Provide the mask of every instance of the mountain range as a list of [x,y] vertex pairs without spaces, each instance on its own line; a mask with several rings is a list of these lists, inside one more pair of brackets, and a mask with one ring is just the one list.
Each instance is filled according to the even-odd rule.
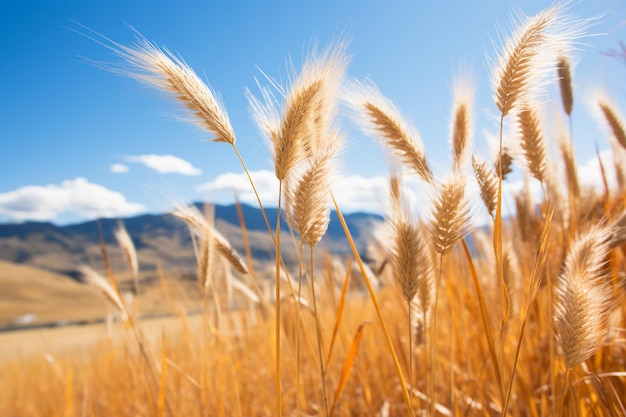
[[[64,226],[59,226],[46,222],[26,222],[18,224],[0,224],[0,260],[31,266],[75,277],[78,266],[84,263],[103,270],[102,253],[99,243],[101,236],[104,241],[111,268],[125,271],[124,259],[113,234],[119,221],[123,222],[136,247],[141,271],[154,271],[158,265],[165,270],[175,270],[183,273],[195,271],[195,260],[191,238],[185,225],[168,213],[160,214],[148,214],[122,219],[102,219]],[[273,245],[260,209],[247,205],[241,205],[242,212],[253,258],[257,263],[273,259]],[[245,245],[236,205],[217,205],[214,209],[216,227],[237,251],[241,256],[245,258]],[[375,224],[383,219],[379,216],[366,213],[352,213],[344,216],[359,251],[363,252]],[[334,210],[326,235],[319,245],[334,254],[348,256],[351,252],[342,227]],[[289,237],[287,225],[283,219],[281,223],[283,253],[287,260],[294,260],[296,253],[293,242]],[[266,211],[273,229],[275,227],[277,208],[270,208]],[[194,203],[201,209],[202,203]]]

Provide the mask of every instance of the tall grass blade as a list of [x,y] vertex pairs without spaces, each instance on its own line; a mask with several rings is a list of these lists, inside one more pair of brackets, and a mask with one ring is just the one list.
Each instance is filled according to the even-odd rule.
[[349,376],[357,356],[364,327],[364,326],[370,322],[362,322],[359,326],[356,332],[349,350],[346,356],[340,376],[338,385],[334,395],[333,403],[331,409],[330,415],[334,416],[335,409],[347,382]]
[[351,271],[352,271],[352,259],[350,258],[348,262],[347,271],[343,281],[340,299],[336,309],[335,320],[333,330],[326,360],[326,367],[328,367],[332,354],[334,345],[344,309],[347,292],[349,287]]

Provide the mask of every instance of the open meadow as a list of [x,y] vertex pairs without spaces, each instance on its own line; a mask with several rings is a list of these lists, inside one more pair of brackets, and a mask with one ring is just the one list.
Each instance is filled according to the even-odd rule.
[[[609,157],[597,155],[599,185],[582,180],[573,145],[572,108],[579,103],[572,87],[575,75],[570,64],[575,42],[585,34],[590,22],[570,15],[565,1],[519,21],[490,64],[497,136],[493,154],[476,154],[472,142],[474,84],[463,74],[454,82],[449,134],[450,166],[443,175],[434,170],[416,130],[373,82],[347,78],[349,45],[341,39],[312,53],[285,85],[259,86],[259,95],[247,90],[251,115],[270,145],[274,173],[278,181],[278,213],[288,224],[264,216],[273,257],[268,261],[253,260],[253,248],[242,214],[237,238],[244,250],[240,252],[217,230],[212,206],[181,205],[170,214],[185,226],[193,242],[196,277],[182,281],[175,271],[158,271],[149,283],[139,268],[133,238],[120,222],[115,233],[125,264],[111,264],[104,242],[99,246],[103,269],[80,266],[82,284],[6,262],[0,268],[33,278],[29,290],[12,283],[12,292],[0,306],[0,319],[12,314],[11,300],[27,300],[38,315],[52,322],[60,317],[104,321],[85,325],[0,333],[0,416],[90,417],[111,416],[381,416],[626,416],[626,125],[609,92],[597,95],[591,105],[613,151]],[[339,118],[346,115],[393,157],[386,195],[379,196],[386,209],[384,220],[373,229],[366,250],[357,251],[350,228],[342,222],[348,254],[337,254],[322,243],[333,210],[344,220],[332,190],[337,160],[346,136]],[[213,146],[230,147],[248,173],[227,113],[214,92],[180,57],[138,35],[136,44],[122,45],[82,28],[124,62],[110,68],[167,94],[187,109],[190,121],[213,136]],[[405,191],[416,183],[427,197],[425,207],[415,208]],[[515,191],[506,185],[515,174],[525,185]],[[559,96],[545,94],[546,86],[557,86]]]

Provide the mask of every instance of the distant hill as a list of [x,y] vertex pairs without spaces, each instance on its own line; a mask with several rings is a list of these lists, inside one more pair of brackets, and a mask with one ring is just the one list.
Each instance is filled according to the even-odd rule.
[[[0,224],[0,260],[27,265],[75,277],[77,267],[81,264],[89,264],[98,268],[102,267],[102,256],[99,244],[101,231],[112,267],[118,271],[127,271],[122,256],[112,233],[117,226],[117,219],[101,219],[72,225],[60,226],[44,222],[27,222],[19,224]],[[141,270],[154,271],[158,265],[167,270],[175,270],[182,273],[195,271],[195,261],[191,239],[184,224],[169,214],[144,215],[122,219],[137,248]],[[255,261],[262,262],[273,258],[273,246],[260,210],[248,205],[241,205]],[[235,205],[215,206],[216,226],[243,257],[245,253],[242,233]],[[370,236],[374,224],[382,219],[378,216],[364,213],[352,213],[344,216],[359,250],[363,251]],[[337,216],[333,211],[327,235],[320,245],[327,248],[334,254],[350,255],[350,249]],[[295,260],[295,250],[290,238],[284,238],[283,252],[288,260]],[[276,208],[269,208],[266,212],[274,229],[277,213]],[[280,228],[288,234],[287,226],[283,221]]]
[[86,285],[81,285],[65,276],[29,266],[0,261],[0,316],[0,330],[7,328],[29,326],[34,324],[76,320],[91,320],[101,317],[107,310],[106,302],[96,289]]

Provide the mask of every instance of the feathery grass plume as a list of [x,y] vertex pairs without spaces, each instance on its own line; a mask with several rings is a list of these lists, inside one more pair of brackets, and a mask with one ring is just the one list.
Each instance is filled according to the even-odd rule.
[[[411,302],[419,290],[421,294],[420,305],[422,309],[427,310],[430,305],[430,299],[433,283],[433,270],[431,254],[427,239],[423,235],[419,224],[410,220],[407,215],[395,212],[388,220],[391,231],[390,235],[389,260],[393,274],[400,287],[404,298],[407,302]],[[427,291],[421,291],[422,285]]]
[[487,162],[480,159],[477,155],[473,155],[472,160],[472,167],[479,187],[481,198],[485,205],[490,216],[493,217],[495,212],[497,202],[498,182],[498,178],[497,174]]
[[520,147],[525,160],[525,164],[532,176],[540,182],[544,182],[545,180],[547,161],[546,149],[538,114],[534,106],[528,106],[516,114],[517,123],[519,131]]
[[389,188],[390,190],[390,199],[392,207],[402,207],[401,198],[401,186],[400,177],[395,173],[390,176]]
[[616,179],[618,187],[618,191],[624,191],[626,188],[626,150],[617,144],[612,140],[611,146],[613,153],[613,163],[615,170]]
[[614,234],[614,228],[606,222],[600,222],[589,227],[578,235],[572,242],[565,257],[563,268],[555,290],[557,297],[555,312],[556,326],[565,361],[566,367],[570,369],[582,363],[599,349],[609,326],[609,317],[614,303],[609,279],[608,256],[611,246],[611,239]]
[[[290,176],[300,163],[318,155],[320,150],[324,150],[327,144],[326,140],[331,133],[332,120],[335,114],[337,92],[347,66],[344,42],[340,42],[319,56],[314,52],[307,59],[299,76],[294,79],[286,91],[284,104],[277,119],[276,101],[267,90],[262,90],[263,102],[249,94],[250,105],[253,116],[263,133],[271,139],[275,175],[279,181],[278,217],[276,223],[275,241],[276,259],[275,269],[276,283],[275,291],[276,307],[275,323],[276,371],[275,375],[276,395],[276,413],[279,417],[282,413],[281,370],[281,352],[280,269],[281,260],[280,243],[280,218],[283,193],[290,195],[289,190],[292,186]],[[324,210],[318,211],[318,205],[315,213],[313,225],[307,224],[304,238],[313,243],[319,241],[327,226]],[[327,174],[319,170],[313,177],[313,182],[309,177],[307,187],[314,183],[319,186],[320,179]],[[319,323],[316,312],[316,319],[319,335]],[[327,392],[324,388],[324,400]],[[322,379],[324,374],[322,363]],[[291,205],[296,202],[288,201]],[[320,350],[320,364],[322,357]]]
[[252,117],[263,135],[270,140],[272,145],[275,171],[276,177],[282,182],[300,161],[315,154],[326,145],[325,139],[330,131],[337,107],[336,96],[347,66],[348,60],[346,56],[345,43],[339,42],[319,55],[314,50],[304,63],[301,73],[293,79],[286,92],[278,91],[286,98],[281,112],[278,109],[279,103],[269,89],[260,86],[261,98],[257,98],[248,89],[246,92]]
[[497,58],[496,62],[491,61],[492,75],[492,86],[494,93],[494,100],[503,118],[515,109],[522,110],[542,93],[547,83],[547,76],[554,70],[558,57],[567,52],[571,49],[571,42],[576,38],[581,36],[586,26],[586,21],[565,14],[569,1],[561,1],[542,11],[533,17],[529,17],[518,14],[517,22],[513,22],[514,27],[512,36],[507,39],[502,51]]
[[572,143],[563,134],[559,142],[559,146],[564,164],[566,177],[570,195],[576,202],[580,197],[580,184],[577,165],[573,151]]
[[[189,228],[191,234],[200,240],[200,244],[204,240],[210,237],[217,252],[236,270],[242,274],[248,274],[248,269],[246,264],[224,236],[216,229],[211,224],[195,205],[185,205],[177,207],[171,214],[183,221]],[[205,244],[209,243],[208,239]],[[207,250],[208,246],[203,249]],[[201,254],[202,250],[198,253]]]
[[327,152],[311,160],[307,168],[295,186],[287,191],[290,196],[287,208],[295,229],[300,235],[302,240],[312,247],[318,243],[326,232],[330,218],[330,197],[329,190],[332,152]]
[[[114,235],[118,243],[124,254],[127,263],[135,280],[135,282],[139,271],[139,266],[138,262],[136,249],[134,244],[125,227],[123,221],[119,221],[117,227],[114,231]],[[138,286],[136,281],[135,286],[136,291],[138,291]]]
[[562,54],[558,59],[557,70],[562,101],[563,106],[565,113],[569,116],[571,116],[574,100],[572,84],[572,73],[569,58]]
[[236,137],[227,114],[219,98],[205,82],[181,59],[165,48],[160,48],[138,33],[137,39],[132,46],[125,46],[105,38],[111,45],[102,44],[114,52],[129,64],[130,68],[121,66],[109,68],[115,72],[131,77],[170,94],[190,111],[192,117],[187,121],[215,135],[213,142],[223,142],[235,145]]
[[454,83],[454,99],[451,129],[451,133],[453,153],[453,161],[454,169],[458,170],[462,168],[468,159],[471,146],[473,115],[473,101],[475,93],[475,87],[468,74],[457,78]]
[[433,176],[427,161],[420,136],[416,129],[406,122],[397,108],[390,100],[383,96],[376,86],[370,82],[366,84],[356,81],[352,81],[347,85],[344,99],[356,112],[357,121],[365,133],[382,138],[385,144],[393,150],[400,161],[410,168],[428,183],[433,183]]
[[194,204],[180,206],[172,211],[172,215],[183,221],[187,226],[194,242],[194,249],[197,261],[197,276],[202,293],[205,294],[211,284],[213,266],[215,261],[213,259],[215,246],[213,228],[209,221]]
[[609,243],[611,249],[618,247],[626,243],[626,210],[624,210],[618,214],[611,220],[610,225],[613,229],[613,233],[611,234],[611,238]]
[[225,238],[217,230],[213,230],[213,237],[216,250],[220,253],[225,260],[238,272],[245,275],[248,274],[248,268],[246,264],[243,260],[235,250]]
[[604,100],[600,99],[597,104],[604,117],[606,122],[609,126],[612,134],[616,142],[620,145],[626,150],[626,134],[625,125],[618,112],[614,105],[608,100]]
[[80,265],[79,270],[85,282],[102,292],[112,305],[116,307],[120,312],[122,316],[122,320],[126,321],[129,317],[129,313],[123,301],[118,293],[114,289],[108,280],[91,268],[85,265]]
[[450,251],[456,242],[465,236],[471,229],[471,221],[472,209],[471,202],[466,189],[466,182],[467,178],[462,174],[458,172],[454,172],[435,186],[434,197],[430,203],[427,225],[433,238],[433,244],[436,251],[442,255]]

